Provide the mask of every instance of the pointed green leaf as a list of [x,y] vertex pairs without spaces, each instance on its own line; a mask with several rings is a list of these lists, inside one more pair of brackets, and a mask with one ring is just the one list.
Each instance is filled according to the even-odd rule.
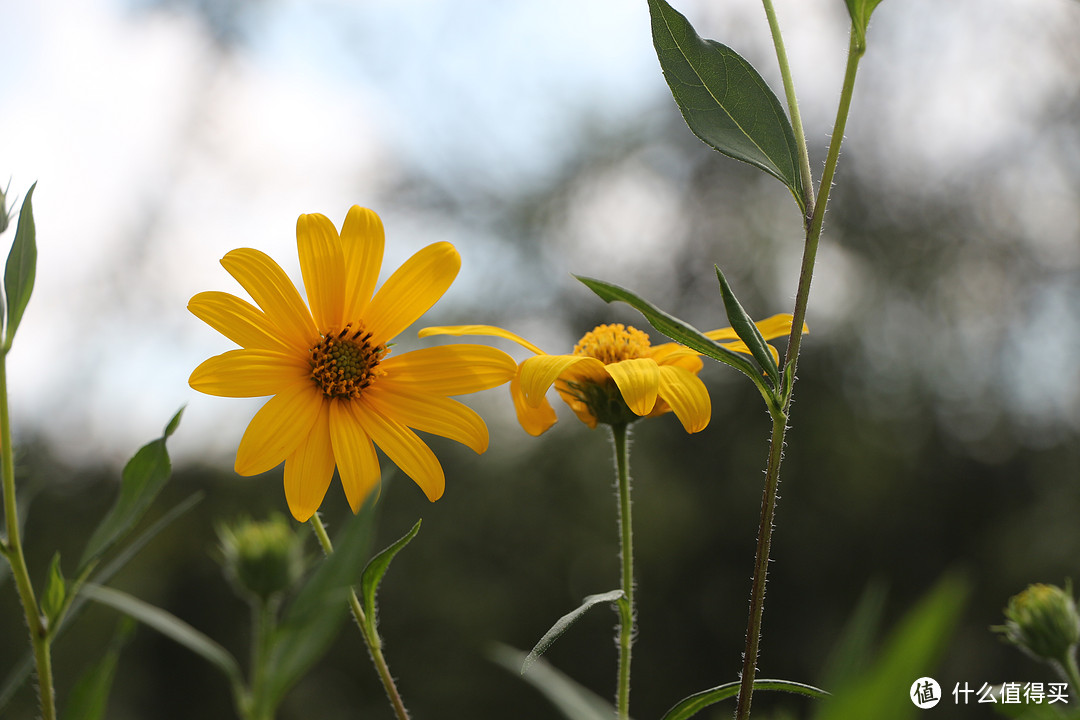
[[71,691],[62,716],[62,720],[100,720],[105,717],[105,710],[114,679],[120,652],[134,631],[134,622],[125,616],[118,627],[114,637],[104,655],[93,664],[79,679]]
[[606,302],[619,301],[625,302],[641,312],[652,326],[658,331],[673,340],[709,357],[738,369],[752,379],[764,392],[768,392],[756,367],[745,357],[729,350],[706,336],[697,329],[659,309],[630,291],[610,283],[580,276],[574,276]]
[[80,562],[80,572],[92,561],[98,558],[134,526],[164,485],[171,475],[171,464],[165,441],[175,430],[183,413],[182,409],[173,416],[161,437],[145,445],[132,457],[123,470],[120,492],[115,504],[91,536]]
[[98,585],[86,584],[82,591],[89,599],[113,608],[154,629],[197,654],[219,669],[230,681],[233,687],[242,687],[243,681],[239,665],[233,656],[219,644],[207,636],[168,612],[121,591]]
[[884,583],[877,581],[868,584],[830,653],[819,680],[826,687],[840,687],[869,665],[872,660],[872,650],[876,642],[887,594]]
[[51,627],[64,605],[66,597],[66,583],[60,567],[60,555],[58,551],[53,556],[50,566],[45,590],[42,599],[42,612],[48,620]]
[[369,623],[375,623],[375,599],[378,586],[390,563],[396,554],[402,550],[419,532],[421,520],[418,520],[409,532],[397,541],[374,557],[364,569],[361,580],[361,592],[365,611]]
[[[738,694],[740,687],[740,681],[734,681],[687,697],[678,703],[662,716],[661,720],[685,720],[695,715],[703,709],[711,705],[726,699],[734,697]],[[829,693],[813,686],[792,681],[769,679],[759,679],[754,681],[754,691],[779,691],[804,695],[809,697],[818,698],[827,697]]]
[[31,186],[24,199],[22,204],[14,242],[8,256],[4,278],[4,285],[7,310],[6,321],[5,351],[11,347],[14,336],[32,293],[36,271],[36,233],[31,200],[36,184]]
[[270,709],[276,707],[287,692],[325,652],[337,635],[348,610],[349,589],[357,580],[358,571],[368,551],[371,529],[374,519],[374,503],[367,503],[358,515],[350,517],[335,540],[335,549],[304,584],[287,608],[271,640],[270,657],[267,666],[266,692]]
[[738,336],[750,350],[753,357],[763,372],[767,374],[774,388],[779,388],[779,369],[764,339],[756,325],[743,308],[731,289],[726,279],[718,266],[714,265],[719,283],[727,317],[732,327]]
[[883,0],[846,0],[846,2],[852,22],[852,26],[856,36],[856,41],[858,45],[860,52],[865,51],[865,38],[871,14],[877,6]]
[[606,593],[587,596],[579,607],[561,617],[538,642],[524,660],[520,672],[524,675],[531,665],[574,623],[583,616],[586,612],[597,604],[606,603],[614,603],[624,596],[623,590],[614,590]]
[[[554,668],[541,658],[534,665],[530,673],[523,677],[546,697],[568,720],[610,720],[617,714],[614,705],[575,682]],[[527,654],[503,645],[495,645],[490,654],[494,661],[516,675]]]
[[653,41],[665,78],[688,126],[704,142],[722,153],[760,168],[781,180],[792,192],[801,209],[805,211],[804,193],[798,163],[798,151],[793,131],[783,107],[764,80],[750,64],[729,47],[715,41],[702,39],[686,18],[675,10],[664,0],[649,0]]

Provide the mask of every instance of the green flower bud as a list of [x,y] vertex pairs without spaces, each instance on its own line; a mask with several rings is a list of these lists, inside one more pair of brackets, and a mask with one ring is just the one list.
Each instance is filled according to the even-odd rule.
[[255,521],[245,518],[230,526],[220,526],[218,532],[226,575],[241,594],[253,596],[264,601],[289,589],[304,572],[303,537],[295,532],[289,522],[281,514],[275,514],[265,521]]
[[1005,625],[993,628],[1005,635],[1005,639],[1037,659],[1050,661],[1065,665],[1069,663],[1076,646],[1080,639],[1080,618],[1072,593],[1071,582],[1066,582],[1065,589],[1045,584],[1033,584],[1017,595],[1011,598],[1004,612],[1006,619]]

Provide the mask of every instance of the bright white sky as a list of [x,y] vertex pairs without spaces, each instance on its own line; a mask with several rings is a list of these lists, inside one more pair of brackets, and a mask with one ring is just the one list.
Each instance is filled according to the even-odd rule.
[[[0,32],[0,177],[20,199],[31,182],[40,181],[34,200],[39,252],[37,284],[8,366],[16,426],[42,429],[67,447],[73,460],[89,452],[120,460],[158,433],[175,408],[188,403],[187,415],[173,446],[176,456],[229,457],[258,402],[203,397],[188,388],[186,378],[197,363],[230,344],[186,313],[187,298],[203,289],[239,290],[216,261],[233,247],[249,245],[266,250],[297,278],[293,229],[298,213],[320,211],[339,223],[351,203],[390,208],[387,268],[432,241],[451,238],[464,256],[464,270],[452,294],[483,283],[469,268],[483,266],[484,239],[429,224],[384,196],[403,166],[493,187],[534,182],[569,150],[560,142],[583,113],[597,119],[626,118],[668,98],[651,45],[646,4],[621,0],[516,0],[507,4],[465,0],[268,2],[256,13],[248,43],[220,58],[196,21],[181,14],[135,12],[118,0],[39,0],[4,4]],[[1079,4],[1068,0],[891,0],[879,7],[871,31],[890,23],[896,30],[867,56],[859,77],[868,96],[889,96],[908,111],[892,114],[910,144],[894,156],[909,168],[947,170],[982,152],[1023,116],[1025,100],[1058,79],[1040,74],[1060,45],[1032,42],[1039,30],[1074,39]],[[777,0],[812,142],[823,141],[831,120],[847,42],[841,0]],[[687,1],[675,3],[703,32],[739,49],[773,81],[764,16],[754,0]],[[858,102],[848,132],[854,143],[860,135]]]

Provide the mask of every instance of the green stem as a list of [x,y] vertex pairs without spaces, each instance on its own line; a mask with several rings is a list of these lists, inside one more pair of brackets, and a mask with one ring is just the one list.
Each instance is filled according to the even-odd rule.
[[0,356],[0,468],[2,476],[4,507],[7,536],[4,554],[11,566],[18,594],[23,608],[35,660],[42,720],[55,720],[56,714],[48,627],[39,610],[22,547],[17,510],[14,471],[14,457],[8,400],[5,350]]
[[1062,673],[1071,686],[1074,697],[1080,698],[1080,675],[1075,654],[1075,650],[1070,650],[1066,655],[1065,662],[1061,668]]
[[278,602],[276,599],[266,599],[260,598],[251,602],[252,621],[251,678],[250,703],[250,720],[271,720],[274,716],[274,709],[270,706],[266,692],[266,674],[270,641],[276,626]]
[[617,686],[617,717],[621,720],[629,720],[629,708],[631,654],[634,632],[635,617],[633,567],[633,539],[630,488],[628,443],[628,426],[623,423],[611,426],[616,464],[619,507],[618,519],[620,534],[621,586],[623,597],[618,603],[620,620],[618,677]]
[[806,215],[808,219],[814,213],[813,181],[806,140],[796,95],[784,44],[772,0],[762,0],[772,36],[784,88],[799,159],[803,190],[803,201],[806,207]]
[[765,591],[785,435],[798,358],[801,347],[802,331],[824,215],[835,172],[850,106],[858,64],[864,49],[857,44],[854,26],[851,32],[848,60],[839,105],[821,182],[808,226],[802,266],[783,374],[785,383],[781,408],[770,407],[773,423],[766,480],[763,494],[746,640],[736,716],[737,720],[749,720],[762,622]]
[[[398,720],[409,720],[409,716],[393,678],[382,650],[382,641],[373,620],[368,618],[355,591],[350,589],[349,602],[351,611],[361,631],[364,640],[390,703]],[[326,555],[333,553],[332,543],[317,512],[312,517],[310,522]]]

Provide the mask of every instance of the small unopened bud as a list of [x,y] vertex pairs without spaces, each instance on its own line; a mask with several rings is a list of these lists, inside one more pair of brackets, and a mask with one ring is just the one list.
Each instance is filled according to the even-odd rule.
[[296,533],[286,519],[279,513],[263,521],[243,519],[233,524],[221,526],[218,531],[226,574],[241,594],[251,595],[265,602],[274,596],[286,591],[304,572],[304,559],[301,536]]
[[8,188],[0,189],[0,233],[2,233],[6,230],[10,223],[10,216],[7,207],[7,192]]
[[1080,618],[1072,593],[1071,582],[1066,582],[1065,589],[1045,584],[1034,584],[1010,599],[1004,611],[1006,619],[1005,625],[993,628],[1005,635],[1005,639],[1037,659],[1050,661],[1064,665],[1072,662],[1072,654],[1080,639]]

